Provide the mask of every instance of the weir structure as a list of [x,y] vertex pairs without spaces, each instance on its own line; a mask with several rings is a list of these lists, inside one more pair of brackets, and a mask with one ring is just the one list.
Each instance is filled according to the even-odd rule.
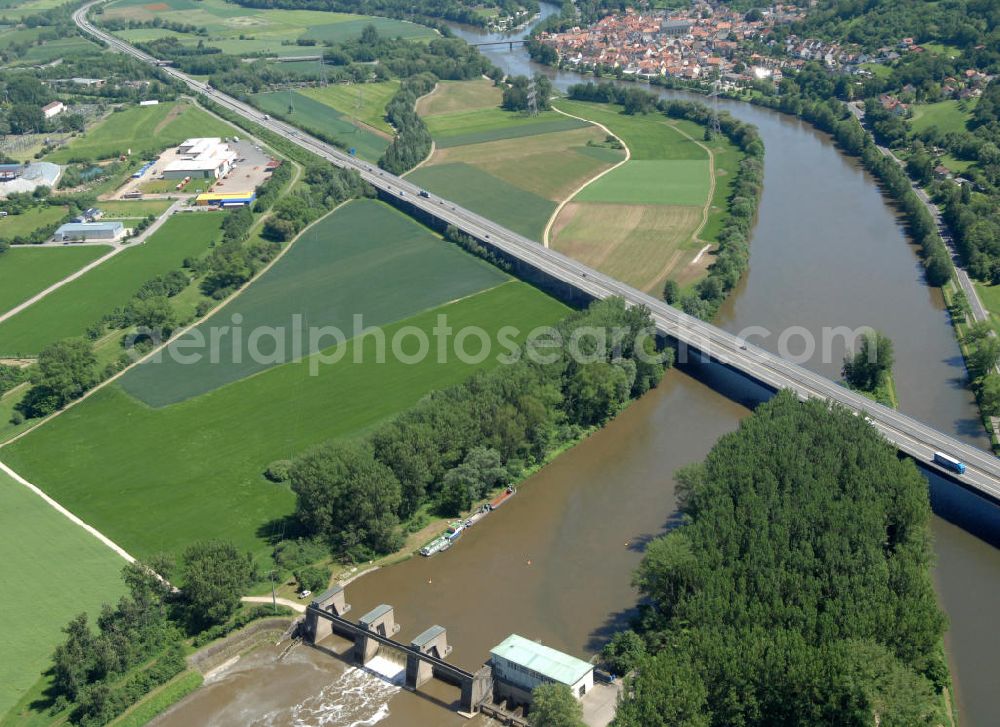
[[303,629],[305,641],[315,644],[333,633],[353,641],[353,659],[363,666],[375,656],[380,646],[385,646],[403,653],[406,657],[405,686],[411,690],[417,690],[430,679],[435,678],[461,688],[460,711],[475,714],[483,702],[491,698],[493,686],[492,671],[487,665],[473,673],[443,660],[453,651],[447,640],[447,632],[443,626],[435,625],[425,630],[407,645],[393,638],[400,628],[396,622],[392,605],[383,604],[366,613],[355,623],[344,617],[351,607],[346,601],[344,589],[336,585],[318,596],[307,607]]

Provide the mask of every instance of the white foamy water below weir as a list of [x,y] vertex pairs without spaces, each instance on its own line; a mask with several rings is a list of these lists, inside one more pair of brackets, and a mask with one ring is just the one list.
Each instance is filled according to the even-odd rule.
[[271,711],[251,724],[260,727],[276,727],[290,725],[297,727],[364,727],[377,724],[389,716],[388,702],[403,686],[405,666],[378,654],[364,668],[350,667],[338,678],[316,694],[288,708]]

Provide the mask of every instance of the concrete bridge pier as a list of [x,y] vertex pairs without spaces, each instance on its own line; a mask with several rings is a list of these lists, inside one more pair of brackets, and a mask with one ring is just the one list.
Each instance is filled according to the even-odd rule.
[[[345,594],[343,587],[336,585],[314,598],[310,606],[340,617],[350,611],[351,605],[346,603]],[[316,643],[333,634],[333,621],[321,618],[311,611],[306,614],[305,629],[306,640],[312,643]]]
[[474,713],[478,711],[480,705],[486,700],[492,698],[493,686],[492,668],[487,665],[475,672],[471,680],[463,681],[461,686],[460,711],[466,713]]
[[359,629],[356,633],[354,648],[355,660],[363,666],[374,657],[377,652],[379,645],[378,641],[367,636],[367,632],[371,632],[385,638],[390,638],[398,632],[401,627],[394,621],[394,610],[392,606],[386,604],[382,604],[366,614],[359,619]]
[[[411,648],[416,652],[429,655],[444,660],[453,649],[447,642],[447,636],[445,627],[434,625],[411,641]],[[419,658],[415,653],[408,653],[406,663],[406,687],[413,690],[417,689],[433,677],[433,664]]]

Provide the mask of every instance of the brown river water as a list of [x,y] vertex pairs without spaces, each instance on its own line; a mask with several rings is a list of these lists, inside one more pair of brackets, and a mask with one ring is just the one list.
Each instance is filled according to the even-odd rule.
[[[719,436],[733,429],[764,392],[716,365],[670,370],[660,387],[630,407],[613,422],[522,484],[516,498],[468,532],[452,550],[428,559],[416,558],[361,578],[347,587],[348,601],[358,615],[381,603],[393,604],[404,643],[434,623],[445,626],[454,651],[448,660],[472,670],[483,663],[491,647],[513,632],[584,657],[597,650],[611,632],[625,623],[637,600],[629,580],[648,540],[663,532],[675,514],[673,472],[704,457]],[[874,326],[891,336],[896,348],[896,382],[903,411],[971,443],[988,446],[971,394],[963,387],[964,367],[939,292],[924,285],[917,257],[892,209],[886,205],[873,180],[818,132],[793,118],[743,104],[723,103],[733,114],[758,126],[767,146],[765,188],[751,249],[751,269],[720,315],[718,324],[734,332],[758,325],[774,331],[771,337],[750,340],[777,351],[777,334],[796,326],[817,336],[825,326]],[[433,681],[422,694],[406,693],[392,682],[305,647],[298,647],[278,663],[279,649],[260,649],[192,695],[155,723],[162,726],[215,725],[298,725],[426,727],[467,723],[442,707],[455,703],[458,690]],[[946,638],[963,726],[1000,725],[1000,682],[995,657],[1000,651],[1000,633],[992,618],[1000,596],[1000,516],[997,509],[943,481],[931,477],[937,592],[952,625]],[[819,349],[804,364],[836,379],[844,350],[836,344],[825,358]],[[516,51],[493,59],[515,74],[535,69]],[[579,79],[575,75],[548,71],[559,88]],[[792,337],[791,353],[801,352],[801,338]]]

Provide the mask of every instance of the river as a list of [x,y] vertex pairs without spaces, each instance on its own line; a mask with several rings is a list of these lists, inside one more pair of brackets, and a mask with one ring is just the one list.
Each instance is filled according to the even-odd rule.
[[[434,623],[446,626],[454,651],[449,660],[472,670],[482,664],[489,649],[513,631],[580,656],[594,652],[628,617],[637,600],[629,579],[647,541],[663,531],[675,513],[673,472],[704,457],[719,436],[734,429],[764,393],[715,365],[670,370],[660,387],[633,405],[609,425],[526,481],[507,506],[472,529],[454,549],[430,559],[416,558],[361,578],[346,589],[356,615],[382,603],[393,604],[404,642]],[[896,383],[903,411],[985,449],[988,444],[970,393],[963,385],[965,370],[939,291],[925,286],[916,252],[870,175],[835,149],[829,138],[796,119],[743,103],[722,101],[720,107],[757,126],[766,145],[765,186],[751,248],[750,271],[719,313],[718,324],[733,332],[760,325],[775,333],[752,341],[777,351],[779,333],[797,327],[821,340],[823,327],[870,325],[887,333],[896,346]],[[261,650],[181,703],[156,723],[162,725],[368,725],[426,727],[467,722],[439,707],[457,699],[457,690],[437,683],[416,695],[323,654],[301,647],[277,664],[274,650]],[[1000,515],[995,508],[937,478],[931,478],[937,594],[952,623],[946,639],[963,726],[984,727],[1000,723],[995,657],[1000,651],[1000,630],[993,628],[992,605],[1000,602],[1000,554],[989,534],[1000,533]],[[509,73],[545,72],[561,90],[580,77],[531,64],[523,50],[503,47],[485,53]],[[804,364],[835,379],[844,353],[843,341],[836,341],[825,356],[821,345]],[[481,42],[485,35],[469,29],[456,29],[466,40]],[[801,336],[788,345],[794,355],[801,351]]]

